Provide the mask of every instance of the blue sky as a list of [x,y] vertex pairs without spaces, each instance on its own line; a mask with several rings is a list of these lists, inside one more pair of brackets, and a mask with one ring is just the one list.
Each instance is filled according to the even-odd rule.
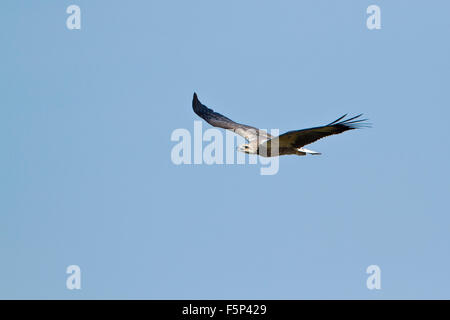
[[[449,134],[450,26],[448,1],[324,1],[8,1],[0,3],[0,89],[0,257],[0,298],[119,299],[339,299],[450,298],[449,171]],[[324,154],[317,157],[281,157],[278,175],[261,176],[256,165],[174,165],[169,157],[174,144],[169,137],[176,128],[193,129],[193,121],[200,119],[191,111],[192,92],[197,91],[202,102],[237,121],[263,128],[279,128],[281,132],[325,124],[345,113],[364,113],[375,126],[324,139],[309,147]],[[73,264],[81,266],[82,290],[66,289],[66,267]],[[381,7],[382,30],[366,29],[366,8],[373,3]],[[66,8],[73,3],[81,7],[81,30],[66,29]],[[381,268],[381,290],[366,289],[366,268],[374,263]]]

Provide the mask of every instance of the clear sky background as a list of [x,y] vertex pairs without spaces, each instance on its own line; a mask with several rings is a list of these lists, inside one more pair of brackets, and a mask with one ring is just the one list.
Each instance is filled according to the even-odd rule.
[[[449,126],[450,26],[448,1],[322,0],[296,1],[97,1],[77,0],[29,1],[9,0],[0,2],[0,298],[124,299],[310,299],[450,298]],[[364,113],[375,126],[324,139],[309,147],[324,154],[316,157],[281,156],[278,175],[260,176],[260,165],[174,165],[170,159],[172,130],[179,128],[193,129],[193,121],[199,119],[191,109],[192,92],[197,91],[202,102],[237,121],[264,128],[279,128],[281,132],[329,123],[344,113]],[[74,264],[81,266],[82,290],[66,290],[66,266]],[[369,31],[366,26],[366,8],[373,3],[381,7],[382,30]],[[373,263],[381,267],[381,291],[366,289],[366,268]],[[66,29],[66,8],[73,3],[81,7],[81,30]]]

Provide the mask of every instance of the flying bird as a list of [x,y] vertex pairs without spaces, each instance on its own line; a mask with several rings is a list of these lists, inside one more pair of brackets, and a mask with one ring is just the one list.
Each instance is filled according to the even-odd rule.
[[237,123],[217,112],[207,107],[200,102],[195,92],[194,94],[192,104],[194,112],[214,127],[224,128],[244,137],[249,143],[240,145],[237,150],[249,154],[257,154],[266,157],[270,157],[282,155],[294,155],[303,156],[307,154],[316,155],[322,154],[303,147],[325,137],[336,134],[342,133],[346,131],[366,127],[370,127],[366,119],[360,119],[362,114],[346,119],[347,114],[326,125],[322,126],[299,130],[290,131],[275,137],[264,131],[248,125]]

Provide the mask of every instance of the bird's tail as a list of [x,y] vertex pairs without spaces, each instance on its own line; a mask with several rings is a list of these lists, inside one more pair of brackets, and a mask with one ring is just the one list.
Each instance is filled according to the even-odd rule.
[[299,153],[303,153],[299,155],[302,155],[306,154],[317,155],[321,155],[321,153],[315,151],[309,150],[305,148],[300,148],[298,149]]

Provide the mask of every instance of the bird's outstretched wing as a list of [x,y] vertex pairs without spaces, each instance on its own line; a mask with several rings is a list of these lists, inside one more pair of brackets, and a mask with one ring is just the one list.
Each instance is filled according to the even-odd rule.
[[194,93],[192,104],[193,109],[196,114],[202,118],[207,122],[213,126],[230,130],[250,141],[256,139],[262,135],[268,138],[272,138],[272,136],[266,132],[253,127],[235,122],[219,113],[218,113],[202,104],[199,100],[196,93]]
[[270,148],[272,143],[277,143],[279,148],[300,148],[327,136],[341,133],[346,131],[371,126],[365,122],[368,119],[358,119],[363,115],[361,114],[345,120],[343,120],[347,115],[347,114],[324,126],[317,127],[287,132],[277,137],[263,143],[264,147]]

